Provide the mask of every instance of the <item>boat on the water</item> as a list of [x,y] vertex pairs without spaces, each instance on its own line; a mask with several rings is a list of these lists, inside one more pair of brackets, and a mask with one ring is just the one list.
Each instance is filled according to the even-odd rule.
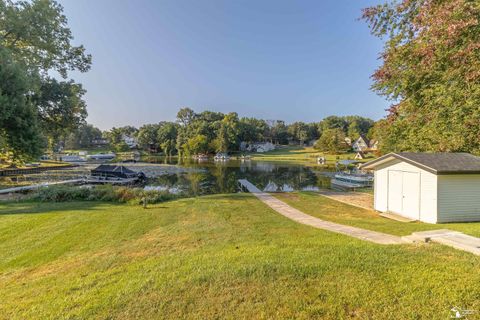
[[365,173],[353,172],[340,172],[335,174],[335,179],[341,181],[352,183],[354,183],[366,186],[371,186],[373,183],[374,178],[373,175]]
[[219,161],[225,161],[230,159],[230,156],[226,153],[217,153],[214,158],[214,160]]
[[76,155],[65,155],[60,157],[60,161],[61,161],[72,163],[76,163],[84,162],[88,161],[84,158],[80,156]]
[[87,155],[87,159],[92,160],[111,160],[115,158],[117,156],[113,153],[99,153],[97,154]]
[[206,154],[196,154],[198,155],[194,155],[192,158],[196,160],[203,161],[209,160],[208,159],[208,155]]
[[353,160],[342,160],[338,161],[336,165],[337,171],[331,181],[332,188],[337,189],[348,190],[357,188],[361,188],[370,187],[373,185],[374,177],[372,174],[360,171],[354,166],[360,162]]
[[146,181],[146,175],[142,172],[136,172],[123,166],[113,165],[101,165],[96,168],[92,170],[90,175],[87,179],[87,183],[117,183],[122,184],[144,182]]

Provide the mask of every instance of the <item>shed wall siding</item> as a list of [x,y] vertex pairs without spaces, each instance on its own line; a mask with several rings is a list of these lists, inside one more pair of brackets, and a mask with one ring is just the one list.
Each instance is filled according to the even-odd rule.
[[476,174],[464,174],[462,175],[442,175],[438,176],[438,222],[451,222],[474,221],[480,221],[480,175]]
[[420,173],[420,220],[426,222],[433,223],[437,223],[437,176],[410,164],[399,160],[395,160],[379,166],[375,172],[375,180],[374,184],[375,190],[375,199],[374,206],[376,210],[383,212],[388,211],[388,171],[392,170]]
[[388,187],[387,189],[388,177],[388,170],[376,170],[374,173],[374,206],[375,210],[382,212],[386,212],[388,210],[387,203],[387,199],[388,193],[387,195]]

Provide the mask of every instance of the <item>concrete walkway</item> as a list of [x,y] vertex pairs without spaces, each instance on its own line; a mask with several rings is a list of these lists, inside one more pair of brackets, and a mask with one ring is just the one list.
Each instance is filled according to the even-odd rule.
[[480,238],[475,237],[464,234],[462,232],[454,231],[447,229],[442,229],[438,230],[434,230],[417,232],[412,233],[411,235],[402,237],[403,240],[409,242],[434,242],[449,246],[454,248],[472,253],[476,255],[480,255]]
[[239,183],[260,200],[282,215],[297,222],[317,228],[342,234],[363,240],[379,244],[400,244],[405,243],[401,237],[386,234],[354,227],[344,225],[326,221],[320,219],[306,214],[290,206],[267,193],[264,193],[251,183],[244,179],[240,179]]
[[382,233],[344,225],[326,221],[306,214],[290,206],[278,199],[267,193],[263,192],[247,180],[241,179],[239,184],[254,195],[260,200],[282,215],[294,221],[317,228],[338,233],[379,244],[425,243],[428,242],[434,242],[472,253],[476,255],[480,255],[480,238],[467,235],[460,232],[446,229],[415,232],[408,236],[400,237]]

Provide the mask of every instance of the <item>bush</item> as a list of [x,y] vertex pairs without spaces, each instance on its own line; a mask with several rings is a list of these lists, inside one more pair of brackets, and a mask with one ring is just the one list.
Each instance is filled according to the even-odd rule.
[[36,191],[32,197],[33,200],[45,202],[85,201],[104,201],[124,203],[129,203],[142,204],[144,197],[148,203],[158,203],[178,198],[178,196],[170,193],[168,191],[148,190],[144,190],[140,188],[118,187],[107,185],[102,185],[100,186],[91,187],[83,186],[53,186],[41,188]]

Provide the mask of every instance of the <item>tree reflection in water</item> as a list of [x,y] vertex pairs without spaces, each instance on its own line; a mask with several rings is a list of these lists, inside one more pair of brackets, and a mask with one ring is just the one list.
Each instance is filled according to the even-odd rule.
[[247,179],[262,190],[270,192],[306,190],[311,191],[327,188],[330,186],[330,178],[323,175],[314,169],[300,164],[287,163],[281,162],[247,161],[233,160],[220,162],[208,161],[198,162],[194,160],[183,160],[173,159],[173,163],[165,159],[154,161],[150,158],[149,161],[167,163],[183,167],[187,167],[193,169],[186,172],[182,172],[171,174],[165,174],[148,180],[148,186],[158,186],[173,190],[179,190],[190,195],[198,195],[220,193],[233,193],[238,191],[238,187],[237,183],[238,179]]

